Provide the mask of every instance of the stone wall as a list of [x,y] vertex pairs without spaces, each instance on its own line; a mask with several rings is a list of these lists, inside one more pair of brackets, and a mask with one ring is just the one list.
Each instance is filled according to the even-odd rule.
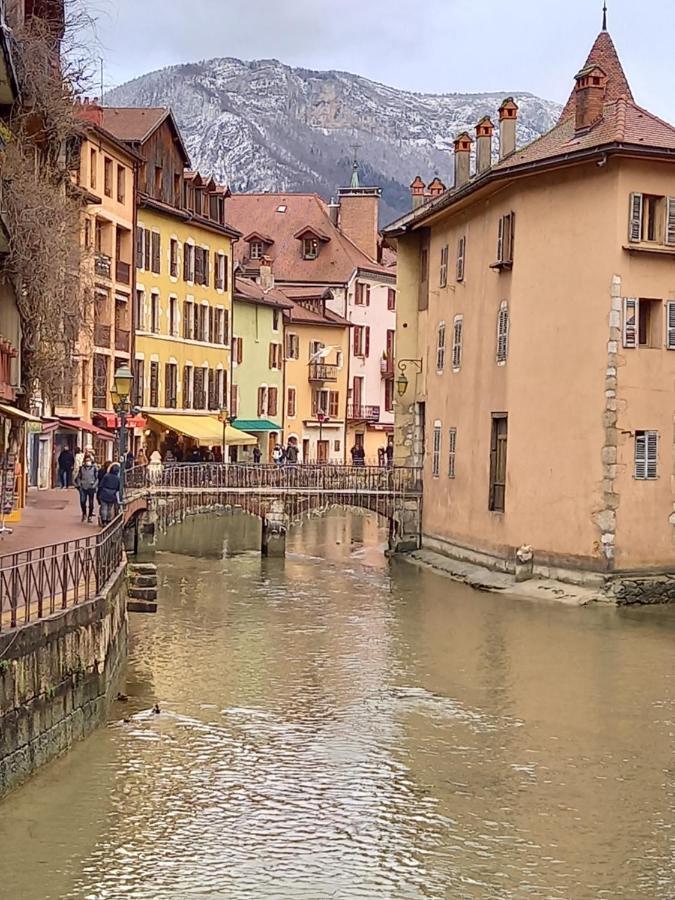
[[666,574],[640,575],[620,575],[608,580],[605,587],[605,592],[609,600],[620,606],[670,603],[675,601],[675,574]]
[[114,695],[120,670],[126,657],[127,627],[125,560],[99,598],[0,636],[0,796],[10,790],[105,721],[110,697]]

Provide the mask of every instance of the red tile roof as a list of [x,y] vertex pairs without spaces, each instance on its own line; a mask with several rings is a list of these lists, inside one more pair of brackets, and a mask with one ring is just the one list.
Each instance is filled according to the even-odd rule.
[[[275,242],[267,252],[272,261],[272,269],[277,282],[290,282],[332,284],[346,284],[356,268],[363,268],[373,272],[391,275],[391,271],[380,265],[361,251],[331,222],[324,201],[316,194],[255,193],[251,194],[234,194],[226,200],[225,211],[226,222],[246,234],[254,231],[272,236]],[[321,242],[318,257],[314,260],[304,260],[301,254],[302,244],[294,235],[308,227],[331,239]],[[249,267],[248,248],[244,241],[235,245],[235,259]]]
[[157,108],[103,107],[103,127],[120,140],[131,143],[144,143],[164,121],[168,119],[173,130],[184,158],[185,164],[189,166],[189,156],[170,108]]
[[293,305],[291,301],[277,288],[272,288],[268,290],[264,290],[261,285],[249,279],[237,277],[235,281],[235,287],[234,296],[236,300],[269,306],[284,309],[291,309]]
[[[622,96],[631,102],[634,98],[614,44],[608,32],[603,30],[598,36],[582,69],[595,65],[599,65],[607,77],[607,84],[605,98],[607,102],[616,101]],[[576,92],[574,88],[560,117],[559,122],[574,116],[576,109]]]

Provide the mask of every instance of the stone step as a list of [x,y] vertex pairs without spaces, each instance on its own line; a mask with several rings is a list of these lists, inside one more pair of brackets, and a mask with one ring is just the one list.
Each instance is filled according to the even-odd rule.
[[143,588],[130,586],[128,590],[128,598],[135,600],[157,601],[157,588]]
[[130,574],[133,573],[141,575],[157,575],[157,565],[153,563],[128,563],[127,570]]
[[140,574],[133,572],[129,576],[130,584],[134,587],[157,587],[158,583],[157,574],[149,575]]
[[138,600],[133,600],[131,599],[127,601],[127,608],[128,612],[139,613],[157,613],[158,605],[156,601]]

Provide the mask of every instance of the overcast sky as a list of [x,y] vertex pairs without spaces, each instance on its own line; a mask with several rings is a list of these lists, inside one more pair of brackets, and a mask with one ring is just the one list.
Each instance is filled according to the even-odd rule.
[[[273,57],[291,65],[317,69],[342,69],[405,89],[430,92],[529,91],[552,100],[564,101],[602,22],[602,0],[422,0],[412,3],[401,0],[139,0],[87,0],[98,19],[98,39],[105,62],[106,88],[170,64],[224,56],[254,59]],[[673,88],[672,45],[675,28],[675,4],[670,0],[608,0],[609,29],[617,46],[637,101],[675,124],[675,92]]]

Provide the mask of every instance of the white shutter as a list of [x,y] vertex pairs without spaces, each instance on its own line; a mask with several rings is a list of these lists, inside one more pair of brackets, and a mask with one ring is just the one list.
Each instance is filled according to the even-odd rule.
[[448,478],[455,478],[456,466],[456,428],[450,428],[448,432]]
[[437,352],[437,371],[443,371],[445,362],[445,323],[441,322],[438,329]]
[[624,298],[623,337],[623,346],[626,348],[637,348],[639,304],[638,298]]
[[666,304],[666,347],[671,350],[675,350],[675,302],[671,301]]
[[503,262],[504,238],[504,217],[501,217],[499,221],[498,233],[497,252],[497,262]]
[[454,320],[453,337],[452,362],[453,369],[457,370],[461,367],[462,351],[462,331],[463,321],[462,316],[456,316]]
[[658,460],[658,453],[659,435],[657,431],[636,431],[635,436],[635,457],[634,478],[641,480],[653,480],[657,478]]
[[666,200],[666,217],[665,242],[670,245],[675,245],[675,197],[668,197]]
[[640,193],[631,193],[630,197],[629,220],[629,241],[634,242],[640,242],[642,238],[643,214],[643,195]]
[[635,436],[635,448],[634,471],[634,477],[637,479],[645,479],[646,475],[646,432],[637,432]]
[[439,279],[440,283],[440,287],[447,287],[448,252],[448,245],[445,245],[441,251],[440,277]]
[[465,245],[466,239],[463,235],[458,242],[456,276],[456,280],[459,282],[463,281],[464,277],[465,262]]
[[497,332],[497,352],[496,357],[498,363],[505,362],[507,358],[508,352],[509,319],[508,310],[508,305],[505,300],[501,305],[498,313]]
[[646,479],[656,479],[657,475],[658,447],[658,432],[654,431],[649,431],[645,433],[646,455]]

